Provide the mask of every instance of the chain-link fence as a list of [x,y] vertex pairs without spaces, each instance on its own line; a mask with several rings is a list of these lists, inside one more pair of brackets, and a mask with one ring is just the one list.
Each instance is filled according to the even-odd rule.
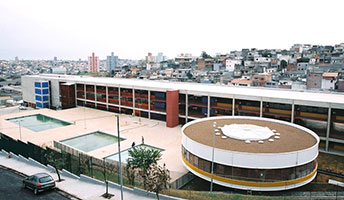
[[[119,184],[119,164],[118,162],[99,159],[79,152],[75,152],[72,154],[61,150],[57,151],[50,148],[43,148],[29,142],[28,143],[24,143],[19,140],[15,140],[7,136],[0,133],[0,148],[8,152],[12,152],[16,154],[19,154],[27,158],[31,158],[45,165],[49,164],[53,166],[56,164],[59,169],[64,169],[70,172],[79,176],[81,174],[104,181],[105,180],[111,181]],[[123,181],[125,185],[129,185],[128,178],[128,174],[125,166],[122,166],[123,177]],[[136,176],[133,183],[135,185],[141,185],[143,180]],[[58,163],[52,163],[53,161],[46,159],[50,153],[53,157],[60,162]]]

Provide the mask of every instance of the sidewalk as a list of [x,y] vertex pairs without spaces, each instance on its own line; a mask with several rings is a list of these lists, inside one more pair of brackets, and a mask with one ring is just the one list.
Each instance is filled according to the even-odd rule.
[[[105,200],[107,199],[100,196],[105,193],[106,188],[103,182],[95,180],[85,176],[81,176],[81,178],[69,174],[65,171],[62,171],[61,178],[65,180],[61,182],[56,182],[56,187],[63,191],[72,195],[78,198],[88,200]],[[26,175],[29,175],[40,172],[45,172],[49,174],[56,180],[58,179],[57,174],[50,167],[42,166],[34,161],[23,158],[23,157],[12,154],[11,158],[8,158],[8,154],[0,150],[0,165],[14,170],[22,173]],[[135,200],[140,199],[144,200],[149,199],[156,199],[151,193],[148,197],[147,192],[137,189],[133,189],[124,187],[123,190],[123,199],[128,200]],[[109,193],[114,194],[111,200],[115,200],[120,199],[120,189],[117,189],[119,185],[115,185],[111,188],[109,183]],[[162,196],[161,195],[162,199],[178,199],[172,197]]]

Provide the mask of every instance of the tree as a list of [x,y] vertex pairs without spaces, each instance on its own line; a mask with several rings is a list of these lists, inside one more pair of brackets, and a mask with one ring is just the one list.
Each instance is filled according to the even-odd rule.
[[153,164],[150,169],[147,173],[147,190],[153,192],[155,192],[158,200],[159,200],[159,194],[162,190],[167,189],[168,189],[169,183],[170,179],[171,181],[170,173],[168,169],[167,170],[164,163],[163,167],[162,167],[156,164]]
[[281,60],[279,68],[279,72],[280,71],[288,67],[286,66],[288,65],[286,61],[285,60]]
[[193,77],[193,76],[191,72],[192,71],[188,71],[186,75],[188,78],[188,79],[192,79]]
[[[140,147],[135,147],[127,152],[129,152],[129,157],[127,161],[127,169],[131,169],[130,170],[133,174],[137,168],[138,172],[143,179],[144,184],[144,188],[146,188],[147,175],[146,177],[147,171],[151,169],[152,164],[156,164],[159,159],[160,161],[162,154],[161,156],[161,151],[156,149],[151,149],[139,146]],[[128,176],[129,178],[129,173]]]
[[61,156],[61,155],[56,152],[51,151],[51,152],[45,154],[46,160],[47,158],[48,163],[54,167],[58,176],[58,182],[60,182],[62,181],[60,175],[58,168],[63,168],[64,164],[66,160],[66,159]]
[[213,58],[209,55],[204,51],[202,51],[201,57],[204,59],[211,58]]
[[104,180],[106,184],[106,190],[105,194],[101,195],[106,198],[110,198],[115,195],[109,193],[108,190],[108,179],[106,175],[107,170],[111,175],[115,170],[116,169],[116,165],[114,163],[107,161],[103,160],[103,166],[104,168],[103,172],[102,172],[104,176]]

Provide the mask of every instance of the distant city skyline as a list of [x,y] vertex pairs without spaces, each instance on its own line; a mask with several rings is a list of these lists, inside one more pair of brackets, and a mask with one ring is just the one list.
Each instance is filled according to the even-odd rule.
[[16,56],[20,59],[45,60],[53,60],[55,56],[59,59],[74,60],[86,60],[91,52],[95,52],[101,61],[113,51],[121,59],[144,59],[149,51],[155,56],[161,52],[169,58],[174,57],[181,53],[190,53],[194,56],[199,56],[203,50],[209,54],[224,53],[245,48],[270,49],[288,49],[294,44],[334,45],[344,42],[344,29],[342,25],[342,10],[344,2],[340,0],[320,1],[300,1],[294,0],[282,2],[267,0],[256,1],[252,0],[242,1],[184,1],[178,0],[161,2],[152,0],[142,1],[135,0],[118,2],[106,1],[97,2],[91,1],[49,1],[38,0],[34,1],[13,0],[11,1],[0,1],[0,59],[14,60]]

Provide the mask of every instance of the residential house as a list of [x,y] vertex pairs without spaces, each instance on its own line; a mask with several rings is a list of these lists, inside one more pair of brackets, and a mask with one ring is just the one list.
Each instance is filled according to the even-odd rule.
[[322,74],[324,73],[320,72],[309,72],[307,75],[307,89],[319,89],[321,88],[322,80]]
[[338,72],[325,72],[322,74],[321,89],[328,90],[335,90],[335,88],[338,76]]
[[242,79],[234,79],[229,83],[234,86],[238,86],[251,87],[252,85],[252,80]]
[[271,74],[267,73],[257,73],[259,74],[254,74],[252,79],[253,83],[253,86],[264,87],[266,86],[266,82],[271,81],[272,81]]

